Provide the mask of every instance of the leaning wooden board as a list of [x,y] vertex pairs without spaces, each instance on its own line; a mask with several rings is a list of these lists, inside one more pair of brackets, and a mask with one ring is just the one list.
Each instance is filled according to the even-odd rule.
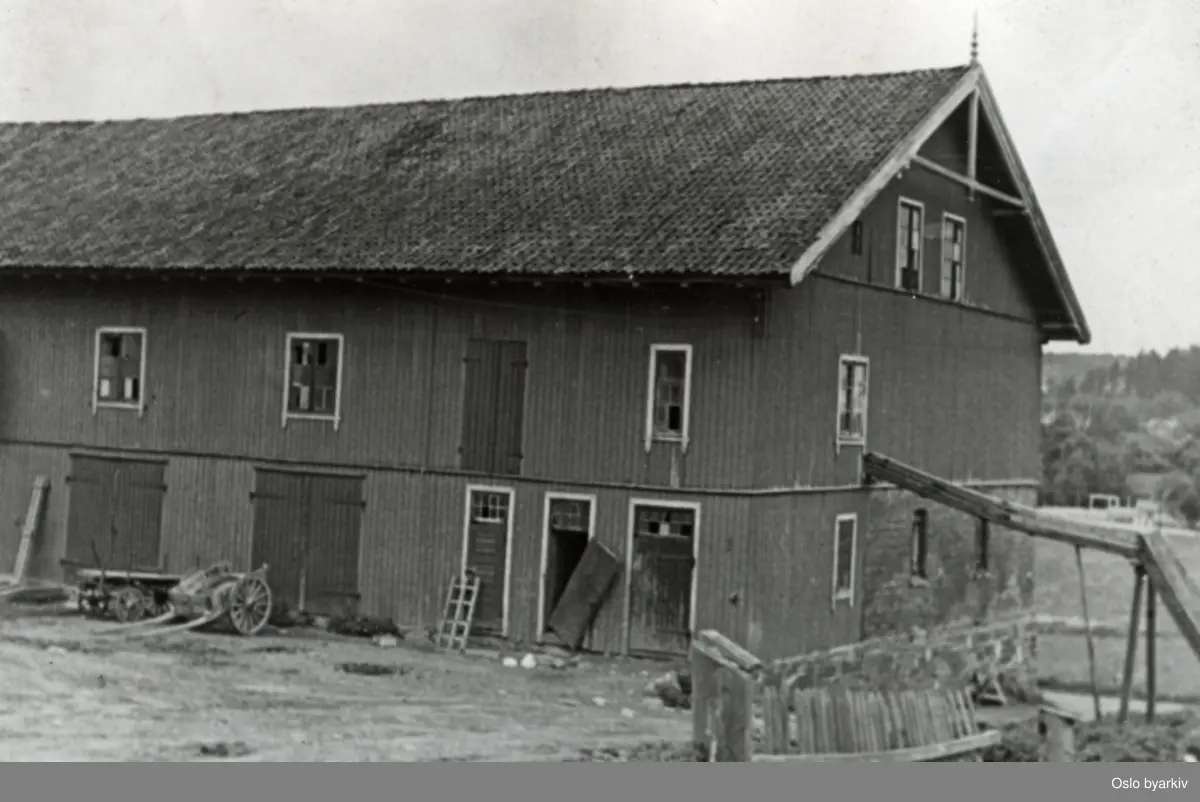
[[602,607],[620,571],[620,561],[612,552],[593,539],[587,546],[565,588],[562,597],[550,616],[547,626],[567,647],[574,649],[580,648],[597,615]]
[[24,581],[33,544],[33,539],[39,529],[44,505],[44,499],[49,486],[48,477],[41,475],[35,479],[27,512],[23,527],[12,574],[0,578],[18,585]]

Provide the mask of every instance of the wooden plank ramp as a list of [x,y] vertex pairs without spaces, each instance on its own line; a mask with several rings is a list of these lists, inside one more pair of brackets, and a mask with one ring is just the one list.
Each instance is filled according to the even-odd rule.
[[1137,534],[1128,530],[1041,515],[1033,508],[996,498],[938,477],[886,456],[873,452],[863,455],[863,470],[868,478],[889,483],[942,505],[1029,535],[1137,559],[1140,553]]
[[1141,536],[1142,546],[1142,562],[1155,590],[1178,627],[1180,633],[1189,645],[1200,660],[1200,589],[1189,575],[1165,536],[1157,532],[1147,532]]

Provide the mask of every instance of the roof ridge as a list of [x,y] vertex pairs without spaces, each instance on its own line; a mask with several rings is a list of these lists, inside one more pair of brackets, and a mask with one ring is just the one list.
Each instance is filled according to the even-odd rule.
[[972,68],[969,63],[951,66],[875,72],[835,73],[801,76],[665,83],[586,87],[491,94],[476,94],[454,97],[429,97],[404,100],[317,106],[313,105],[191,113],[157,117],[145,116],[122,118],[94,118],[12,121],[0,121],[0,128],[33,127],[85,127],[98,125],[197,120],[222,118],[226,119],[306,113],[426,106],[438,106],[467,103],[506,101],[518,99],[619,95],[647,92],[698,89],[714,89],[757,86],[806,84],[837,80],[846,81],[872,80],[965,72]]

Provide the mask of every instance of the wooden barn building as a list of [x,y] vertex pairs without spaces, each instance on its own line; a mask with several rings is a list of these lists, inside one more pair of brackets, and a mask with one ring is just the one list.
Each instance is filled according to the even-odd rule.
[[[980,616],[1030,600],[1032,547],[890,488],[864,486],[859,459],[868,448],[940,475],[1028,502],[1038,485],[1041,348],[1050,340],[1089,340],[1084,316],[981,67],[710,85],[675,86],[119,121],[0,125],[0,509],[19,525],[35,476],[49,476],[50,490],[32,573],[60,577],[65,562],[178,572],[225,558],[245,569],[266,561],[277,600],[314,613],[386,616],[401,625],[432,626],[442,617],[448,581],[466,564],[483,576],[478,627],[522,643],[543,640],[548,616],[584,545],[596,538],[624,565],[585,641],[595,651],[682,653],[696,627],[715,626],[765,657],[834,645],[915,623]],[[7,567],[18,549],[18,526],[0,527],[0,561]]]

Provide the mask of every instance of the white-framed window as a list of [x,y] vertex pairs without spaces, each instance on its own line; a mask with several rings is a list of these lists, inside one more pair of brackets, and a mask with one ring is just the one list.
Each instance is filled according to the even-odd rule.
[[686,450],[689,439],[691,382],[692,376],[692,346],[684,344],[653,344],[650,349],[646,418],[645,446],[648,451],[652,442],[668,442],[681,443]]
[[839,359],[837,419],[837,440],[839,444],[859,445],[865,444],[867,431],[869,376],[869,361],[867,357],[856,355],[842,355]]
[[942,226],[941,267],[941,295],[949,300],[959,301],[963,299],[963,285],[965,269],[966,245],[966,219],[944,212]]
[[141,327],[123,327],[109,326],[96,329],[94,348],[94,377],[92,399],[93,412],[100,408],[131,409],[143,413],[145,405],[146,350],[147,329]]
[[896,288],[918,294],[921,290],[921,272],[923,252],[924,222],[924,206],[919,202],[905,198],[900,198],[898,206],[897,249],[896,272]]
[[832,582],[832,598],[834,602],[843,601],[853,604],[855,588],[855,567],[857,555],[857,515],[853,513],[839,514],[835,520],[833,573]]
[[344,339],[342,334],[324,333],[294,332],[286,334],[286,350],[283,403],[283,426],[290,420],[310,420],[331,421],[336,431],[341,421],[341,397],[344,356]]

